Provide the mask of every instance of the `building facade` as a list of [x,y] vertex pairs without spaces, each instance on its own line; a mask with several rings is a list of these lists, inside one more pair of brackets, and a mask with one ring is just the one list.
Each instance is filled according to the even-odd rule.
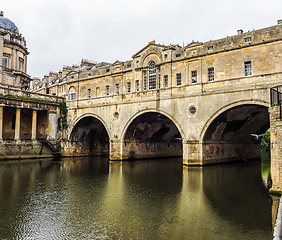
[[0,13],[0,102],[0,159],[7,158],[22,158],[38,156],[44,152],[51,155],[47,150],[43,152],[42,140],[48,141],[52,139],[56,139],[57,128],[58,108],[60,99],[56,97],[50,98],[50,95],[31,93],[29,89],[31,78],[27,73],[27,57],[29,53],[27,48],[25,39],[20,33],[17,27],[12,21],[5,17],[2,11]]

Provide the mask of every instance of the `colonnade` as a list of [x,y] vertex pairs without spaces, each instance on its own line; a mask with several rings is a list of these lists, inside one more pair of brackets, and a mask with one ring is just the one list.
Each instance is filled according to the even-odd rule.
[[[35,141],[39,139],[56,139],[57,123],[57,115],[55,111],[29,109],[29,108],[25,110],[31,111],[31,115],[28,111],[27,117],[23,118],[23,108],[18,108],[1,105],[0,108],[0,141],[2,142],[7,139],[12,140],[19,142],[22,140],[22,135],[28,135],[24,140],[30,140]],[[6,119],[4,120],[5,116],[5,112],[4,108],[8,109]],[[11,117],[11,111],[16,111],[12,113],[13,117]],[[39,112],[40,114],[40,119],[38,119]],[[24,125],[25,131],[22,130]],[[40,113],[41,112],[44,112],[44,114]]]

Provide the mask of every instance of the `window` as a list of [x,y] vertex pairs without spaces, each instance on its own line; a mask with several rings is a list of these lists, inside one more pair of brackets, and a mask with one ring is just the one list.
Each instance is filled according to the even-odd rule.
[[91,97],[91,89],[88,89],[87,92],[87,98],[90,99]]
[[212,51],[214,49],[213,46],[208,46],[208,51]]
[[191,71],[191,80],[192,84],[198,83],[197,82],[197,71],[195,70],[193,71]]
[[175,57],[178,58],[181,56],[179,52],[178,54],[175,54]]
[[131,68],[131,64],[127,64],[127,68]]
[[90,74],[89,72],[88,77],[91,77],[91,73]]
[[2,67],[4,68],[8,68],[8,57],[4,57],[6,56],[2,57]]
[[145,71],[147,70],[143,71],[143,86],[145,92],[147,89],[147,71]]
[[139,92],[140,91],[139,84],[139,80],[136,80],[136,92]]
[[127,93],[130,93],[131,91],[131,82],[127,82]]
[[251,61],[246,61],[248,62],[244,62],[245,74],[245,76],[251,76],[252,74],[252,68]]
[[117,84],[116,83],[115,88],[116,95],[119,95],[119,84]]
[[166,53],[164,56],[165,60],[168,56]]
[[109,96],[109,85],[107,85],[105,89],[106,95],[107,96]]
[[189,112],[191,115],[195,115],[196,113],[196,107],[192,106],[189,108]]
[[214,68],[212,67],[210,68],[208,68],[208,81],[210,82],[214,81]]
[[24,60],[21,58],[19,58],[19,71],[24,71]]
[[74,76],[71,76],[72,81],[74,78]]
[[176,80],[177,86],[180,86],[181,84],[181,73],[177,73],[176,76]]
[[245,39],[244,37],[244,42],[247,43],[251,42],[252,41],[252,37],[246,37]]
[[154,61],[150,61],[149,64],[148,72],[149,86],[149,90],[157,89],[156,88],[156,68],[155,63]]
[[69,101],[71,101],[75,100],[76,96],[75,95],[75,89],[76,88],[72,87],[69,89]]
[[168,86],[168,75],[164,75],[164,87],[167,88]]
[[110,69],[106,69],[106,73],[109,73],[110,71]]

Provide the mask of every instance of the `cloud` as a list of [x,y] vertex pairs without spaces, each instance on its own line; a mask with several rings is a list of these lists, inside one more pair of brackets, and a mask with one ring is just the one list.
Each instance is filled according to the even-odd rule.
[[110,0],[82,0],[78,1],[70,0],[28,0],[24,1],[18,0],[1,2],[1,7],[7,17],[13,21],[18,27],[20,32],[25,36],[30,53],[28,60],[28,73],[32,76],[42,77],[50,71],[58,71],[64,65],[78,64],[84,58],[96,61],[104,61],[113,62],[118,59],[122,61],[131,59],[131,56],[145,46],[151,39],[161,44],[187,44],[193,40],[204,41],[235,35],[237,29],[249,30],[261,28],[276,24],[276,20],[282,17],[280,11],[282,4],[281,0],[270,0],[266,2],[261,0],[238,1],[208,0],[197,1],[185,0],[176,0],[172,1],[164,0],[122,0],[118,1]]

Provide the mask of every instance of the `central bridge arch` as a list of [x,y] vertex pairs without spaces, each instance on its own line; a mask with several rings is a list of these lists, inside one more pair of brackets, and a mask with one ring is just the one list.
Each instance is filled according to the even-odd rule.
[[124,158],[135,158],[178,157],[182,156],[183,152],[182,141],[183,132],[177,126],[171,117],[164,113],[159,112],[152,110],[147,110],[147,111],[139,113],[130,119],[126,126],[122,135],[123,143],[123,154]]
[[245,101],[241,102],[237,102],[229,105],[219,110],[206,124],[201,134],[203,164],[208,164],[218,162],[252,159],[260,157],[260,139],[255,138],[250,134],[263,134],[269,129],[270,125],[269,114],[268,110],[269,104],[265,102],[255,101]]

